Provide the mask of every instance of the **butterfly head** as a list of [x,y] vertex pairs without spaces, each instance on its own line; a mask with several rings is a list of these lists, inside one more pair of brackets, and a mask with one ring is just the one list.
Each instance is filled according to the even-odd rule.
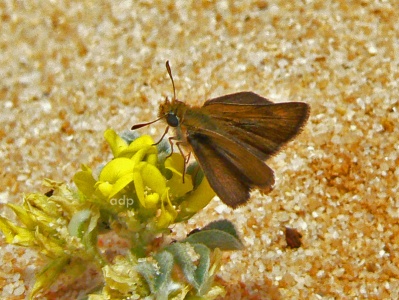
[[182,102],[178,100],[174,99],[173,101],[169,101],[169,99],[166,99],[164,103],[160,105],[158,115],[159,118],[165,118],[166,121],[169,126],[174,127],[174,128],[179,126],[183,117],[184,113],[186,109],[186,105]]
[[169,64],[167,60],[166,66],[168,73],[172,82],[173,92],[173,97],[170,101],[167,97],[164,102],[160,105],[158,113],[158,118],[155,120],[150,122],[133,125],[131,129],[134,130],[151,124],[161,119],[165,119],[168,125],[169,126],[175,128],[180,127],[187,109],[187,105],[180,101],[176,99],[176,94],[175,87]]
[[166,65],[167,71],[172,83],[173,91],[173,97],[171,101],[167,98],[165,99],[164,103],[160,105],[158,115],[159,118],[165,118],[168,125],[174,128],[179,126],[183,118],[184,114],[186,110],[186,105],[182,102],[176,99],[176,91],[172,74],[170,66],[167,60]]

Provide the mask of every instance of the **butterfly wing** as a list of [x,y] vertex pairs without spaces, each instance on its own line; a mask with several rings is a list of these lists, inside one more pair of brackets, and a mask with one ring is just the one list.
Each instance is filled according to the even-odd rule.
[[297,135],[308,118],[309,112],[309,106],[304,103],[295,102],[283,103],[274,103],[252,92],[244,92],[224,96],[207,101],[203,107],[186,110],[177,136],[184,137],[183,143],[190,145],[211,186],[223,202],[234,208],[245,203],[249,198],[249,192],[256,188],[264,192],[269,191],[274,183],[273,171],[264,162],[269,156],[277,152],[284,144]]
[[252,104],[258,105],[261,104],[272,104],[274,103],[265,98],[255,93],[251,92],[240,92],[238,93],[230,94],[215,98],[209,100],[204,103],[204,106],[212,105],[217,104],[247,104],[245,105]]
[[274,183],[273,171],[260,159],[241,145],[232,140],[225,137],[214,131],[201,128],[187,128],[187,140],[191,146],[195,156],[211,186],[224,203],[234,208],[245,203],[249,198],[249,193],[251,189],[257,188],[264,192],[269,191]]
[[213,119],[213,123],[217,125],[217,131],[228,138],[245,147],[263,161],[275,153],[286,143],[297,135],[301,130],[309,115],[309,106],[305,103],[299,102],[273,103],[266,99],[252,92],[242,92],[217,98],[207,101],[202,108],[204,113]]

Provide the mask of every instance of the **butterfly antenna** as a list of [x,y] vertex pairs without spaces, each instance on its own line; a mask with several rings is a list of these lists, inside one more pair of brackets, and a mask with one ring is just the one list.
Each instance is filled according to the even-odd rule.
[[[131,130],[135,130],[149,125],[154,123],[165,117],[168,114],[166,114],[153,121],[144,123],[137,124],[132,126],[131,129]],[[172,102],[174,102],[176,98],[176,94],[174,82],[171,70],[169,63],[169,61],[166,61],[166,65],[167,71],[172,82],[173,92],[174,96]],[[165,133],[163,136],[163,138],[167,131],[167,129]]]
[[169,61],[166,61],[166,68],[170,78],[172,82],[173,92],[174,96],[172,102],[172,103],[175,102],[176,98],[176,93],[175,86],[171,70],[169,63]]
[[165,117],[163,116],[153,121],[144,123],[138,124],[132,126],[131,129],[132,130],[138,129],[149,125],[158,121],[163,118]]

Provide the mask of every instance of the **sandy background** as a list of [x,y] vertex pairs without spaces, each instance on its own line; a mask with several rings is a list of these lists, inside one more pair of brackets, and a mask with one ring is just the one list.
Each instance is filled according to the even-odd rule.
[[[280,154],[269,161],[276,174],[275,190],[265,197],[256,192],[249,204],[234,211],[216,200],[191,222],[188,230],[214,219],[227,218],[235,223],[244,240],[246,250],[226,255],[226,264],[220,275],[226,283],[230,299],[399,299],[399,182],[398,80],[399,76],[399,17],[396,1],[225,1],[134,1],[0,1],[0,203],[21,201],[23,192],[46,191],[40,186],[43,178],[69,182],[82,162],[94,167],[111,157],[102,136],[107,127],[122,132],[138,122],[153,120],[160,102],[173,91],[164,66],[165,60],[170,60],[179,99],[191,104],[200,104],[209,98],[243,90],[254,91],[276,102],[302,101],[312,106],[311,117],[303,133]],[[0,236],[0,299],[24,299],[32,282],[32,275],[38,268],[36,256],[28,251],[7,245]],[[287,249],[284,236],[284,226],[296,228],[303,236],[300,249]],[[158,138],[165,127],[161,123],[141,130]],[[71,298],[71,287],[61,292],[65,299]],[[10,215],[0,204],[1,214]]]

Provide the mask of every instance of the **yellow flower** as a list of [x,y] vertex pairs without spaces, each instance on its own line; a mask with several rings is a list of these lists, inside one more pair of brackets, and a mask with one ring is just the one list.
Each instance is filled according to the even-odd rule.
[[177,214],[177,212],[174,208],[170,200],[168,193],[165,193],[162,198],[161,205],[161,211],[160,215],[157,219],[157,227],[160,228],[166,228],[171,224],[173,223],[176,218]]
[[133,181],[133,173],[135,165],[134,161],[127,158],[122,157],[120,158],[116,158],[109,162],[102,170],[99,176],[99,181],[95,185],[95,187],[105,198],[110,199],[113,197],[131,182]]
[[177,153],[173,153],[172,155],[165,160],[165,168],[171,171],[172,177],[168,180],[167,185],[170,189],[171,195],[175,198],[181,197],[193,190],[192,178],[189,174],[185,174],[184,179],[184,184],[183,182],[184,160],[183,156]]
[[160,171],[154,166],[148,163],[140,162],[136,167],[134,171],[134,184],[137,196],[139,200],[141,205],[145,208],[154,208],[161,196],[165,192],[166,186],[166,179],[162,175]]
[[206,177],[203,177],[202,181],[196,189],[187,195],[182,203],[181,202],[179,217],[177,221],[185,220],[189,218],[209,204],[209,203],[213,198],[216,194],[212,189],[207,181]]
[[[131,157],[136,154],[136,161],[142,161],[145,155],[148,156],[144,159],[148,162],[155,165],[157,161],[157,150],[153,140],[150,136],[144,135],[136,139],[128,145],[126,141],[121,138],[114,130],[110,129],[105,131],[104,136],[110,146],[112,151],[115,158],[122,157],[133,158]],[[140,153],[137,157],[136,153],[140,151]]]
[[93,177],[92,172],[92,171],[88,166],[84,165],[81,166],[82,171],[77,172],[74,176],[73,180],[75,184],[82,193],[88,198],[89,198],[94,194],[95,190],[94,185],[95,187],[96,181]]
[[[196,173],[194,178],[184,170],[186,166],[184,162],[184,157],[178,153],[174,153],[168,157],[162,165],[158,163],[158,151],[152,138],[145,134],[129,143],[116,134],[114,130],[109,129],[103,134],[111,148],[115,158],[106,164],[100,173],[97,182],[93,176],[92,171],[87,166],[83,166],[81,171],[76,174],[74,178],[75,183],[81,192],[88,198],[99,199],[91,201],[103,201],[113,212],[119,212],[128,209],[137,209],[136,217],[146,220],[155,217],[156,211],[161,210],[161,217],[155,219],[158,226],[167,226],[177,220],[181,221],[190,217],[208,204],[215,194],[205,178],[195,187],[193,181],[199,178]],[[127,201],[131,201],[130,205],[119,206]],[[115,204],[119,205],[113,208]]]

